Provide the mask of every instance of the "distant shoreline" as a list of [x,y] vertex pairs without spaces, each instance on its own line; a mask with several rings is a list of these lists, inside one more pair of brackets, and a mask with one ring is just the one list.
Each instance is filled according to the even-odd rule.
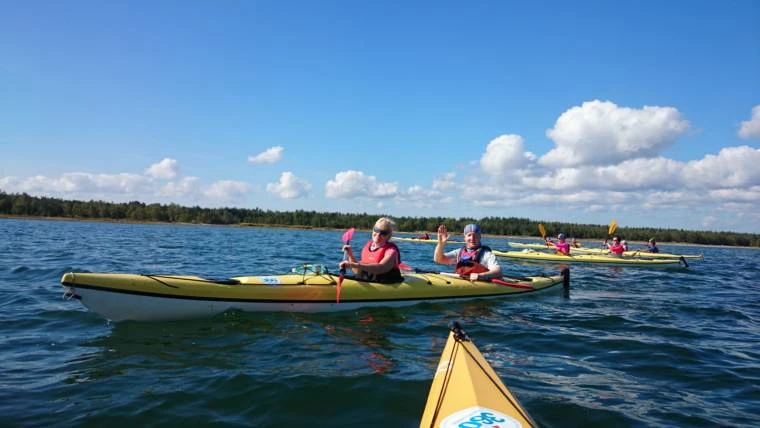
[[[90,222],[115,223],[127,224],[166,225],[244,228],[249,227],[305,230],[342,231],[346,229],[340,228],[321,227],[298,225],[279,225],[252,223],[226,224],[193,223],[183,222],[142,221],[118,219],[92,218],[53,217],[39,216],[17,216],[4,214],[0,214],[0,219],[59,221]],[[701,244],[678,242],[672,242],[658,241],[660,245],[701,247],[712,248],[743,248],[760,250],[760,247],[723,245],[711,244]],[[536,239],[539,243],[543,238],[536,236],[527,236],[505,235],[483,234],[483,237],[494,238],[515,239]],[[601,247],[602,239],[597,240],[593,239],[578,239],[584,248],[594,248]],[[645,245],[646,241],[627,241],[632,244]],[[415,232],[397,232],[397,234],[404,234],[415,235]],[[599,245],[585,245],[588,244],[599,243]],[[365,232],[370,230],[356,229]],[[453,237],[458,234],[452,234]]]

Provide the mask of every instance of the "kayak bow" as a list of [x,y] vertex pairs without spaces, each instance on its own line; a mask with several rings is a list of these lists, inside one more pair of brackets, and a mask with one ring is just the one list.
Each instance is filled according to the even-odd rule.
[[533,427],[538,426],[502,381],[458,323],[454,322],[452,326],[430,389],[419,427],[484,427],[488,426],[509,427]]

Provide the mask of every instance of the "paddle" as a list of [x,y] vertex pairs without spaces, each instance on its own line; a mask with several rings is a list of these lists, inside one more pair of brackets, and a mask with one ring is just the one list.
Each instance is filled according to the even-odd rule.
[[[617,221],[613,219],[610,223],[608,227],[608,232],[606,240],[605,239],[605,244],[609,239],[615,232],[618,226]],[[606,247],[606,245],[603,246]]]
[[546,230],[543,224],[539,223],[538,226],[539,231],[544,241],[546,246],[549,247],[553,246],[553,243],[547,241],[546,238],[546,234],[547,236]]
[[[342,283],[343,282],[346,270],[345,267],[340,269],[340,273],[337,285],[336,296],[336,303],[340,303],[340,295]],[[345,232],[342,237],[342,240],[345,245],[348,245],[353,236],[356,229],[352,227]],[[343,254],[343,261],[347,260],[347,253],[344,249]]]
[[[480,279],[477,281],[490,282],[500,285],[516,288],[525,289],[529,289],[533,290],[535,288],[529,285],[513,283],[494,278],[489,279]],[[469,280],[469,278],[460,275],[456,273],[440,272],[440,275],[456,277],[463,279]],[[431,273],[437,273],[436,271]]]

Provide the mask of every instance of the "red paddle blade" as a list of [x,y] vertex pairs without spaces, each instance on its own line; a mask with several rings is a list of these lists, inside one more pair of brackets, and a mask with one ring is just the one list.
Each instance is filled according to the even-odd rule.
[[342,237],[342,241],[347,244],[352,238],[355,231],[355,228],[352,227],[345,232]]

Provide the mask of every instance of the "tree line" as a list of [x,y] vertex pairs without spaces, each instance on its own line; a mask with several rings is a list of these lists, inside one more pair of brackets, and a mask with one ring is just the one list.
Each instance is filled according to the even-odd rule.
[[[313,228],[334,228],[339,229],[351,227],[370,229],[382,214],[322,212],[301,210],[291,211],[276,211],[259,209],[186,207],[175,204],[147,204],[137,201],[118,203],[92,200],[88,201],[66,200],[56,198],[31,196],[25,193],[17,194],[0,191],[0,215],[51,217],[79,219],[97,219],[144,222],[191,223],[198,224],[279,226]],[[607,236],[608,226],[544,221],[513,217],[458,218],[442,217],[403,217],[393,217],[400,232],[435,232],[439,224],[446,224],[451,231],[462,230],[467,223],[479,223],[487,234],[517,236],[540,236],[536,224],[543,223],[548,233],[553,236],[560,232],[579,239],[603,239]],[[645,241],[652,237],[661,242],[760,247],[760,235],[747,233],[702,231],[620,226],[615,233],[628,241]]]

